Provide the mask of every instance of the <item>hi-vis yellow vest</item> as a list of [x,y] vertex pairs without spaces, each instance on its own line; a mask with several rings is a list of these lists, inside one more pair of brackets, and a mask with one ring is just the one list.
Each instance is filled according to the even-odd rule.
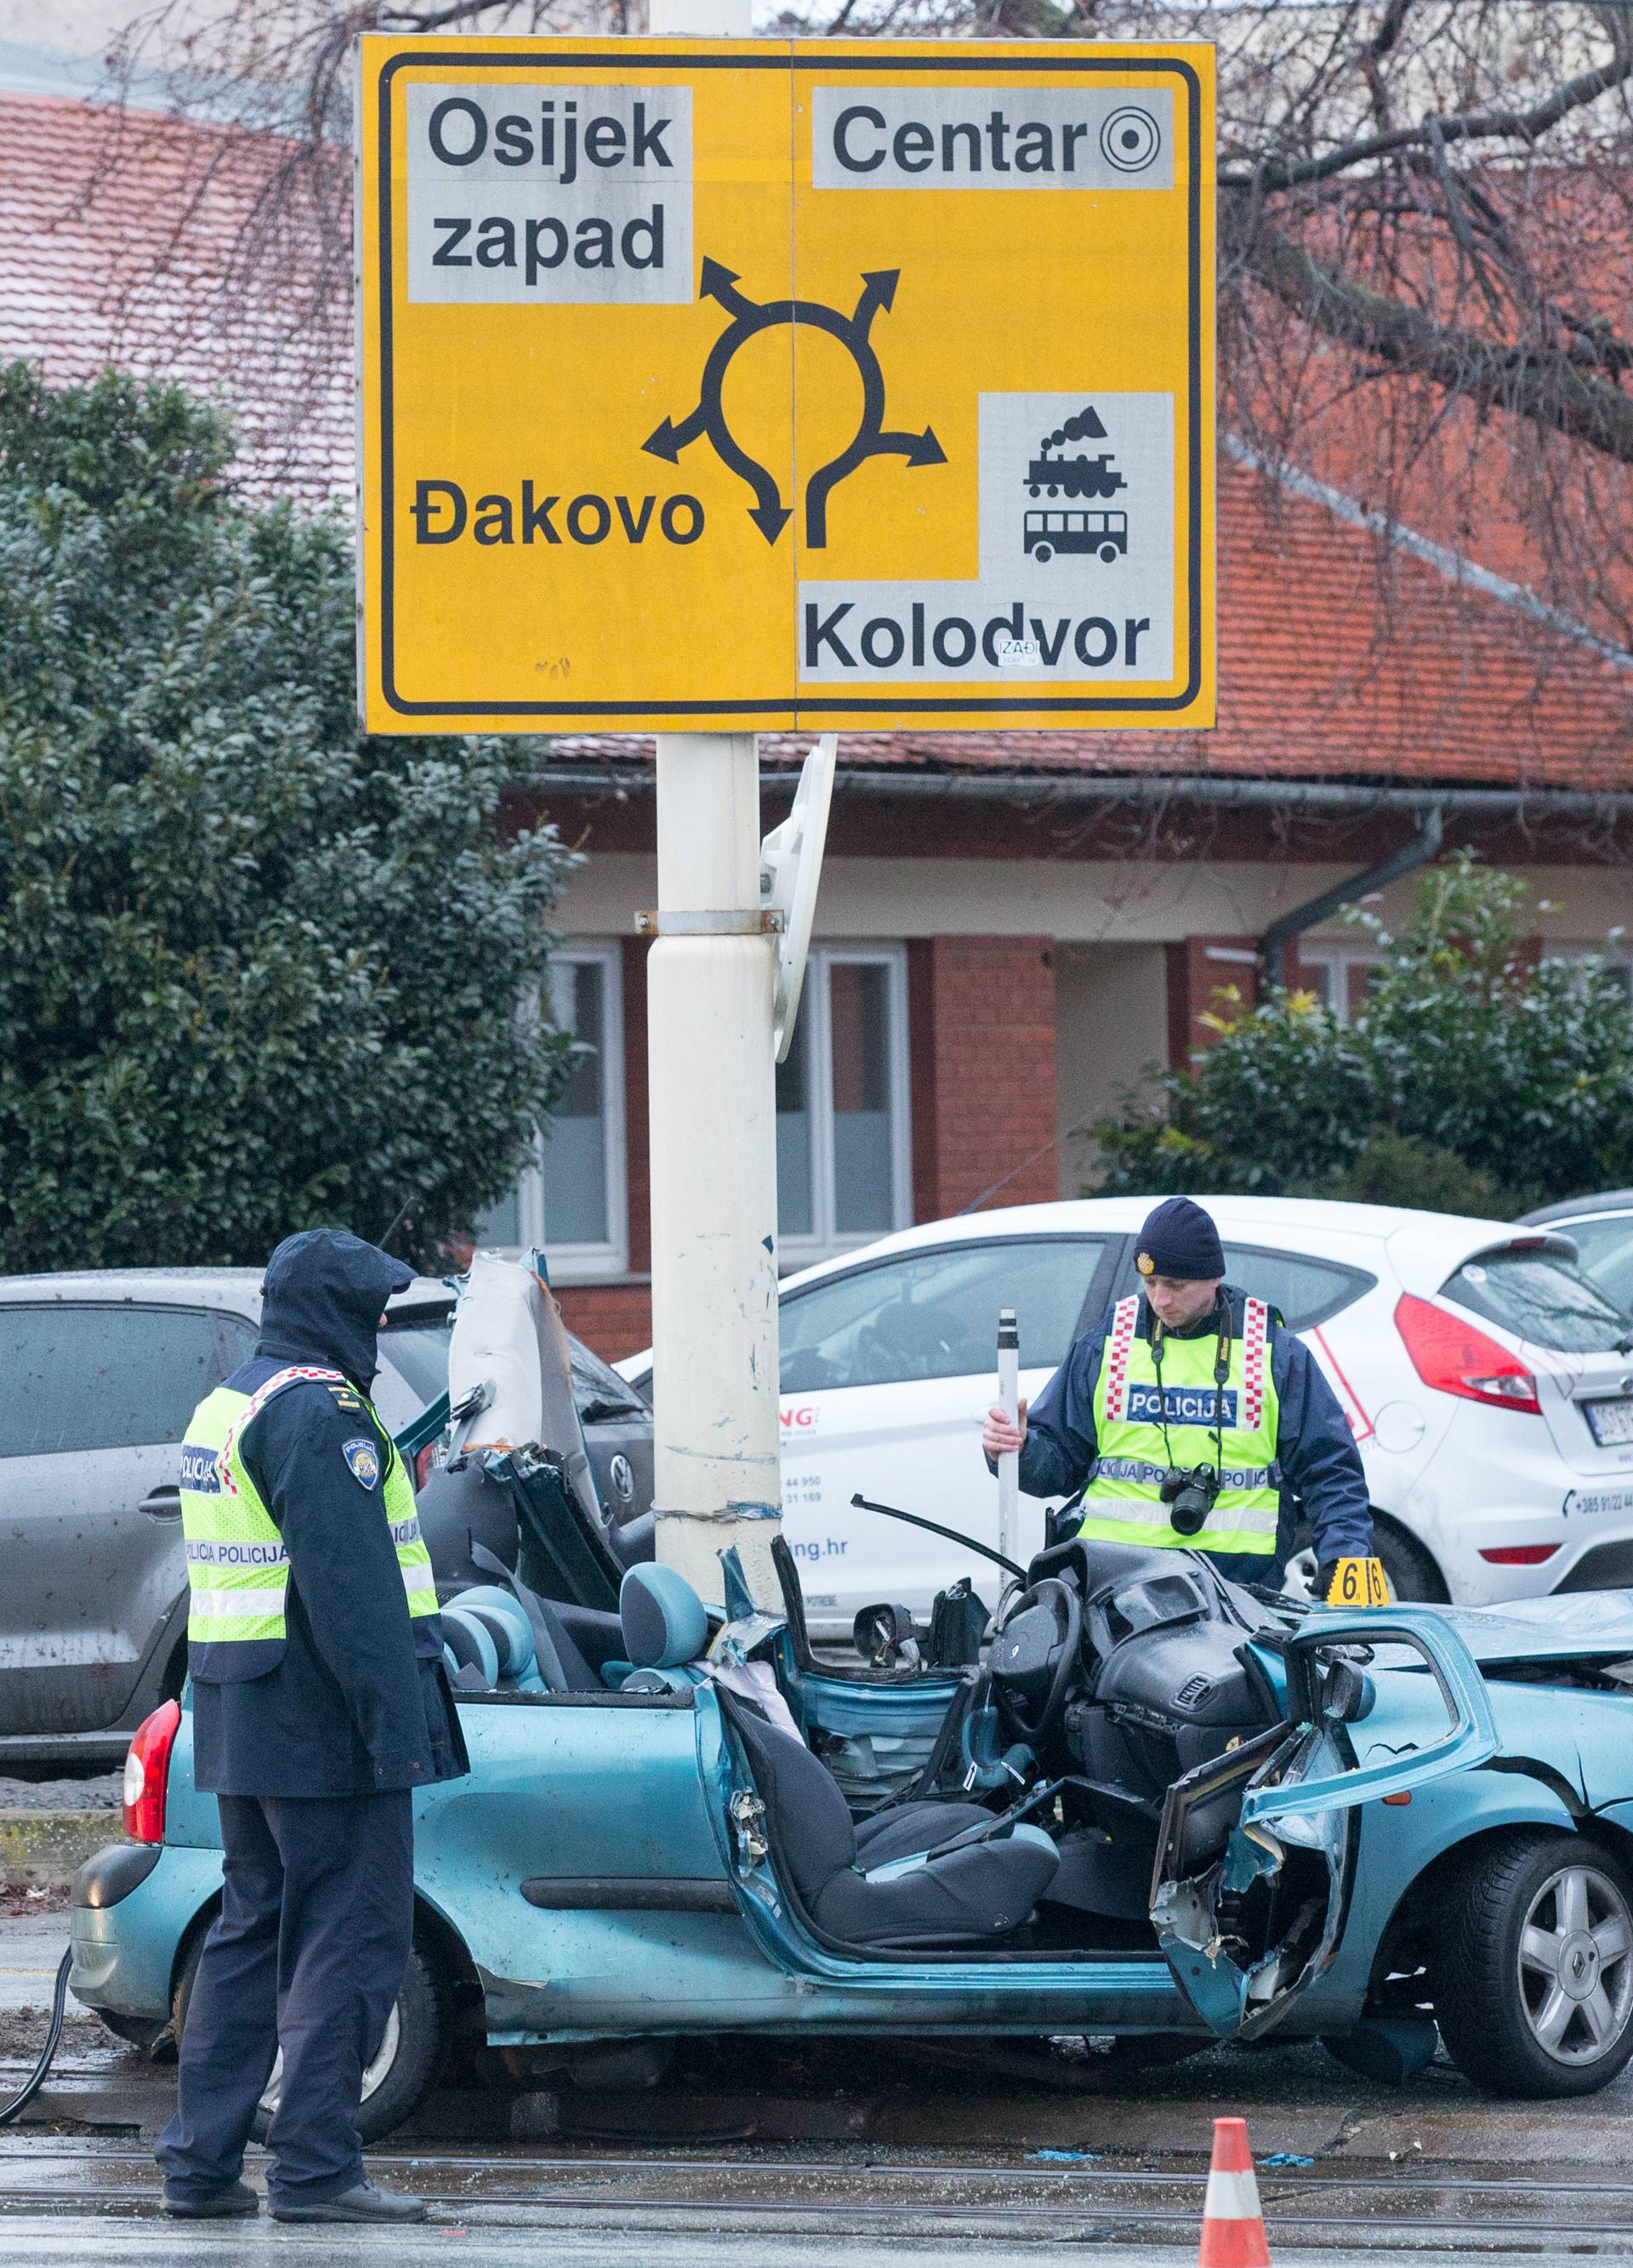
[[[1231,1341],[1228,1374],[1222,1383],[1214,1377],[1218,1343],[1212,1330],[1192,1337],[1164,1337],[1160,1382],[1150,1340],[1137,1331],[1140,1295],[1118,1301],[1101,1359],[1094,1402],[1099,1462],[1085,1492],[1079,1536],[1131,1544],[1270,1556],[1276,1547],[1280,1492],[1275,1460],[1280,1410],[1272,1374],[1269,1309],[1260,1299],[1245,1300],[1242,1334]],[[1169,1466],[1188,1468],[1205,1462],[1218,1467],[1223,1484],[1211,1513],[1197,1534],[1184,1536],[1172,1527],[1159,1485]],[[1223,1420],[1216,1446],[1216,1395]]]
[[[286,1636],[285,1609],[290,1569],[283,1538],[241,1460],[241,1442],[250,1422],[275,1395],[304,1381],[344,1385],[343,1373],[315,1366],[291,1366],[271,1377],[252,1395],[219,1386],[200,1404],[188,1425],[181,1456],[180,1506],[191,1597],[188,1621],[191,1674],[210,1682],[258,1675],[276,1665]],[[438,1612],[431,1562],[420,1531],[412,1484],[394,1444],[370,1404],[364,1405],[388,1450],[379,1508],[390,1528],[412,1618]]]

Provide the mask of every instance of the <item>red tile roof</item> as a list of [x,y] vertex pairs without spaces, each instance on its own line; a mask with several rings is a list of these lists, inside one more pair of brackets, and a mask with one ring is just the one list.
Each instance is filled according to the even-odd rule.
[[[876,770],[1143,772],[1202,777],[1607,791],[1633,789],[1633,656],[1614,660],[1600,642],[1573,633],[1520,590],[1433,544],[1395,549],[1384,560],[1352,504],[1305,481],[1297,490],[1226,456],[1221,460],[1219,511],[1219,725],[1210,733],[847,733],[841,760],[850,768]],[[623,738],[555,738],[555,759],[629,757],[646,746]],[[761,745],[769,763],[791,762],[808,742],[768,736]]]
[[[1386,550],[1350,497],[1306,477],[1275,478],[1226,453],[1220,466],[1220,725],[1212,733],[879,733],[845,735],[846,764],[879,770],[1145,772],[1232,777],[1633,790],[1633,656],[1622,656],[1466,555],[1426,541]],[[248,484],[315,503],[350,490],[354,392],[349,332],[339,314],[316,334],[302,328],[314,250],[296,225],[279,253],[288,302],[254,308],[234,296],[230,250],[284,146],[141,112],[128,116],[68,98],[0,95],[0,358],[28,357],[59,383],[89,378],[108,364],[173,377],[224,401],[239,417]],[[627,737],[556,739],[557,759],[644,761],[649,745]],[[770,763],[790,762],[805,743],[770,738],[763,745]],[[1513,568],[1517,554],[1498,534],[1489,556]]]
[[313,336],[301,319],[313,253],[298,234],[280,247],[281,272],[296,286],[283,308],[235,296],[230,253],[285,145],[219,128],[54,96],[0,94],[0,361],[26,357],[56,384],[86,380],[112,364],[143,375],[173,378],[228,406],[239,422],[247,485],[315,504],[351,492],[354,452],[353,379],[348,325]]

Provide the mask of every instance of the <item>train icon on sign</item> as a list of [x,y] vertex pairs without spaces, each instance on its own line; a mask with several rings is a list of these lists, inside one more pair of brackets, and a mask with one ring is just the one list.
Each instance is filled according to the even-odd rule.
[[1128,553],[1128,515],[1122,511],[1029,511],[1024,515],[1024,553],[1043,563],[1057,554],[1093,556],[1107,565]]
[[1114,466],[1109,451],[1093,459],[1080,454],[1071,460],[1048,454],[1047,444],[1042,453],[1028,464],[1027,482],[1030,495],[1035,498],[1045,492],[1051,499],[1058,495],[1084,499],[1111,497],[1128,486],[1125,477]]
[[[1086,403],[1055,430],[1041,436],[1027,457],[1023,485],[1031,497],[1077,499],[1085,505],[1105,503],[1129,485],[1108,446],[1095,456],[1063,454],[1067,446],[1085,440],[1108,441],[1107,430],[1092,403]],[[1058,555],[1093,556],[1107,566],[1128,555],[1129,526],[1127,512],[1109,509],[1026,510],[1022,526],[1024,556],[1043,563]]]

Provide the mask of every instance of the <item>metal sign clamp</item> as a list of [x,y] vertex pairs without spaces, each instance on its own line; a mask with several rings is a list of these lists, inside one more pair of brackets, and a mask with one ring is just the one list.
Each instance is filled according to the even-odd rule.
[[710,910],[675,910],[665,909],[636,910],[634,923],[637,933],[654,936],[701,937],[743,935],[780,935],[785,928],[785,916],[781,909]]

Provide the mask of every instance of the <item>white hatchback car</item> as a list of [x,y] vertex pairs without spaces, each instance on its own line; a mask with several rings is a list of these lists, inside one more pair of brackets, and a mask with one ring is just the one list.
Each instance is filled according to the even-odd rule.
[[[1380,1556],[1398,1596],[1475,1602],[1633,1584],[1633,1325],[1577,1268],[1574,1245],[1557,1232],[1399,1209],[1276,1198],[1203,1198],[1221,1230],[1230,1280],[1273,1302],[1310,1345],[1350,1420],[1368,1476]],[[783,1525],[800,1566],[813,1633],[845,1634],[858,1607],[886,1599],[925,1613],[937,1589],[967,1573],[990,1602],[996,1570],[932,1535],[851,1506],[857,1491],[997,1544],[997,1491],[979,1447],[979,1424],[996,1393],[995,1328],[1001,1306],[1019,1313],[1023,1395],[1034,1396],[1076,1337],[1136,1284],[1134,1243],[1152,1199],[1101,1198],[1016,1208],[923,1225],[787,1279],[781,1293]],[[1042,1547],[1046,1505],[1023,1496],[1019,1559]],[[617,1366],[633,1380],[650,1373],[650,1355]]]

